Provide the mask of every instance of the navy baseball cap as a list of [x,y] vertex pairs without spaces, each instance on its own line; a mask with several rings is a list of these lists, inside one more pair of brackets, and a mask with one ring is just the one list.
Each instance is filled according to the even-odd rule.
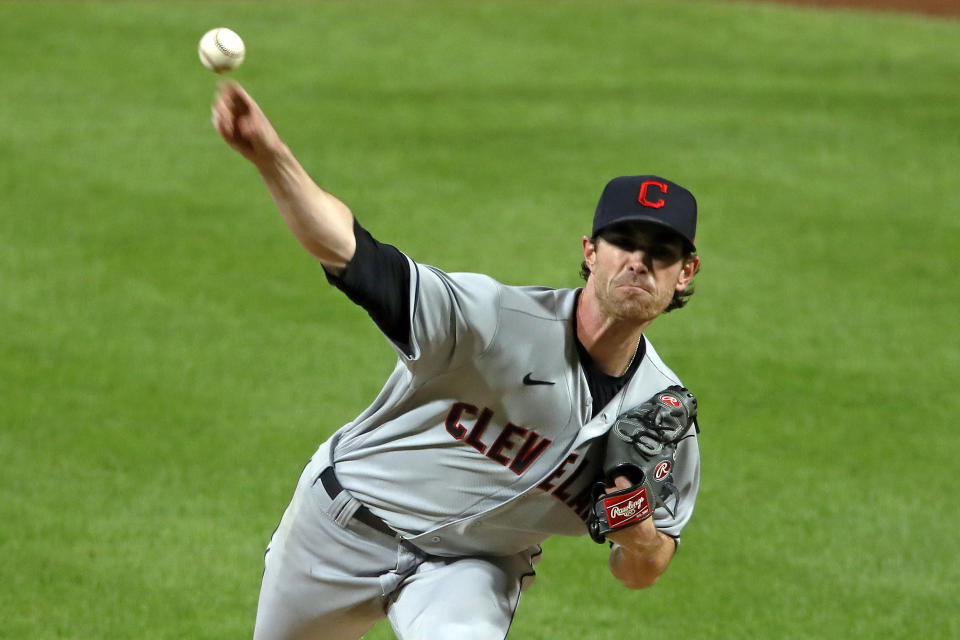
[[692,251],[696,251],[695,240],[697,213],[697,203],[691,192],[678,184],[655,175],[623,176],[612,179],[605,187],[598,203],[593,223],[593,235],[614,224],[633,221],[654,223],[676,232],[684,239]]

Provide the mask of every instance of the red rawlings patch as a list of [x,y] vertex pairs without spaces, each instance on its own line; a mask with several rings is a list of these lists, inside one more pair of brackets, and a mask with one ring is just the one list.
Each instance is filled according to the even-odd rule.
[[680,401],[672,395],[664,394],[659,397],[660,401],[666,404],[675,408],[679,408],[681,405]]
[[641,521],[650,515],[650,508],[646,493],[646,488],[641,486],[630,493],[610,496],[604,499],[604,507],[608,523],[611,529],[618,529]]

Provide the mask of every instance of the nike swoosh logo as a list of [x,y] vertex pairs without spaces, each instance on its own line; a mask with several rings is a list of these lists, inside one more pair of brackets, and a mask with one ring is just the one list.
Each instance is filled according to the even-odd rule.
[[526,385],[554,385],[555,382],[543,380],[538,380],[531,377],[532,372],[525,375],[522,382]]

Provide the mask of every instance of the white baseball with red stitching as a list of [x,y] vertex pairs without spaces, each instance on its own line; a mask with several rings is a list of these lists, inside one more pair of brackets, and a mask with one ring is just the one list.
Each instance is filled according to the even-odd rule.
[[217,73],[225,73],[238,67],[243,61],[245,57],[245,44],[238,34],[227,28],[221,27],[206,32],[201,39],[198,46],[198,56],[205,67]]

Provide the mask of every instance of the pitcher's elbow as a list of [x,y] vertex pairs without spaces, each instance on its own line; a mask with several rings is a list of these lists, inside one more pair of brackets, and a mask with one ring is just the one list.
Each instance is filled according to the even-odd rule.
[[642,590],[653,586],[659,579],[659,575],[649,576],[651,575],[632,575],[628,576],[620,577],[620,581],[627,589],[634,590]]

